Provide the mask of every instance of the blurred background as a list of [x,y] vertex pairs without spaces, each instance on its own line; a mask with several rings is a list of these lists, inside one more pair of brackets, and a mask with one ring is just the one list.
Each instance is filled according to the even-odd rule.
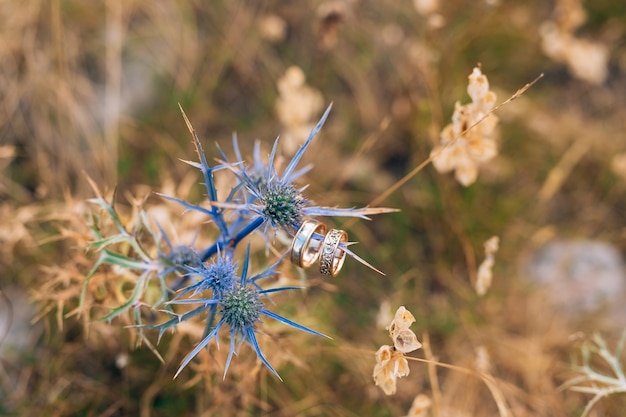
[[[495,416],[499,412],[491,392],[479,378],[411,361],[411,375],[398,381],[398,393],[387,397],[373,382],[374,351],[390,341],[385,328],[401,304],[418,319],[412,327],[420,340],[426,336],[434,359],[474,370],[478,355],[498,382],[513,416],[579,416],[592,396],[561,389],[587,335],[599,333],[614,347],[626,324],[624,257],[626,246],[626,3],[619,1],[408,0],[383,2],[361,0],[245,1],[0,0],[0,407],[1,416],[210,416],[251,415],[286,416],[404,416],[419,393],[434,397],[440,406],[428,411],[434,416]],[[257,365],[253,350],[244,345],[224,381],[219,371],[202,369],[212,362],[209,356],[187,375],[171,380],[181,358],[197,342],[193,338],[166,336],[157,349],[166,353],[164,365],[145,347],[134,350],[129,331],[121,325],[62,319],[77,303],[60,282],[43,304],[40,290],[56,267],[77,261],[81,249],[54,236],[80,234],[80,226],[59,228],[85,199],[93,197],[86,175],[128,206],[127,196],[169,189],[187,192],[201,180],[181,159],[194,159],[194,150],[179,109],[180,103],[202,140],[209,158],[218,158],[215,141],[232,156],[231,134],[236,131],[244,157],[250,157],[255,139],[267,155],[276,136],[281,135],[281,153],[289,158],[331,102],[332,114],[302,162],[315,166],[300,182],[310,185],[305,194],[319,205],[349,207],[375,204],[402,210],[366,221],[329,223],[347,229],[359,255],[386,273],[384,277],[349,259],[340,275],[329,281],[308,270],[307,291],[281,299],[275,311],[333,337],[331,342],[283,329],[280,341],[268,344],[268,356],[286,382],[280,382]],[[468,104],[467,77],[478,64],[501,103],[541,74],[545,76],[517,99],[499,109],[498,156],[481,166],[477,182],[466,187],[429,165],[415,172],[439,141],[439,133],[451,120],[456,100]],[[481,298],[474,290],[477,268],[485,257],[483,243],[493,235],[500,237],[490,290]],[[590,416],[620,416],[626,408],[626,400],[618,395],[601,400]],[[283,273],[297,277],[299,272],[287,265]],[[76,274],[89,270],[88,264],[79,264]]]

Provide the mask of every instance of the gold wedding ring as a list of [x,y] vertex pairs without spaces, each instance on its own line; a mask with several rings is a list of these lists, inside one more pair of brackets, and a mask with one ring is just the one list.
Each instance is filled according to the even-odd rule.
[[319,270],[323,275],[336,276],[342,268],[347,253],[339,247],[340,243],[347,242],[348,235],[345,231],[337,229],[331,229],[325,237],[320,253]]
[[321,240],[313,239],[313,235],[316,233],[323,236],[326,232],[326,225],[314,220],[305,220],[293,238],[291,249],[291,262],[302,268],[308,268],[317,261],[320,252]]

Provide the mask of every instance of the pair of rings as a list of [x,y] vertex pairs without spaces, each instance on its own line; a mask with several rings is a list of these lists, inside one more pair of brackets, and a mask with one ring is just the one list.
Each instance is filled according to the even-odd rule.
[[305,220],[295,235],[291,247],[291,262],[302,268],[308,268],[319,260],[319,269],[321,274],[335,277],[342,268],[347,253],[339,247],[341,242],[347,242],[348,237],[345,231],[338,229],[332,229],[326,233],[326,225],[314,220]]

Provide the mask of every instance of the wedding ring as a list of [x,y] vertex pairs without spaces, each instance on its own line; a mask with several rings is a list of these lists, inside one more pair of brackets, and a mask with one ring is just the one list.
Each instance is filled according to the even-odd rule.
[[323,236],[326,232],[326,225],[314,220],[305,220],[293,238],[291,249],[291,262],[302,268],[308,268],[317,261],[320,252],[321,240],[313,239],[313,235],[317,233]]
[[331,229],[325,237],[320,253],[319,270],[324,275],[336,276],[341,269],[345,260],[346,252],[339,247],[341,242],[347,242],[348,235],[345,231],[337,229]]

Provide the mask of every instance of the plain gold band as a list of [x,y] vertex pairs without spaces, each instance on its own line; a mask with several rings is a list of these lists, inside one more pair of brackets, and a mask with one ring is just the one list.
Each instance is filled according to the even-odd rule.
[[308,268],[317,261],[320,251],[321,241],[312,238],[315,233],[317,233],[323,236],[326,232],[326,225],[314,220],[306,220],[301,226],[293,238],[291,249],[291,262],[302,268]]
[[331,229],[327,234],[322,245],[320,252],[319,270],[323,275],[336,276],[342,268],[347,253],[339,247],[340,243],[347,242],[348,235],[345,231],[338,229]]

